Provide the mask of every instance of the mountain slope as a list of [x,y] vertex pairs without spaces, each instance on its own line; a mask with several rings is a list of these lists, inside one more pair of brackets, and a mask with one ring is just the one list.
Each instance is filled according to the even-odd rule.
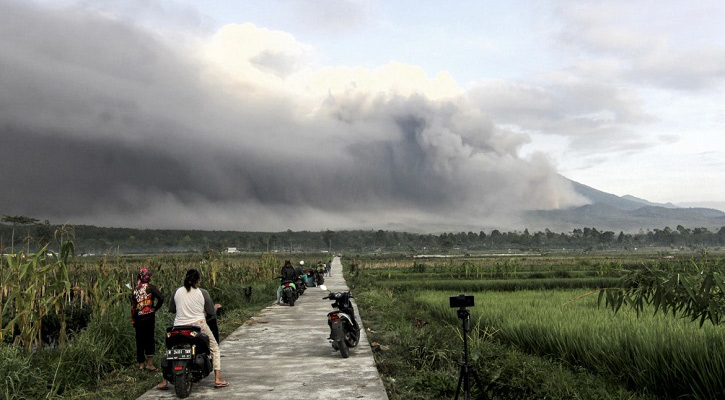
[[625,195],[620,198],[625,199],[631,201],[638,202],[644,205],[651,206],[670,208],[679,208],[670,202],[662,204],[663,203],[655,203],[648,201],[644,199],[638,198],[634,196],[629,195]]
[[574,181],[570,181],[575,190],[580,194],[590,200],[591,204],[579,207],[559,210],[533,211],[527,213],[524,219],[527,226],[534,229],[541,229],[548,228],[555,231],[569,231],[576,228],[589,227],[606,230],[631,232],[635,232],[641,229],[661,229],[667,226],[674,228],[678,225],[689,227],[704,227],[712,230],[716,230],[725,225],[725,212],[707,208],[679,208],[670,203],[664,204],[654,203],[631,196],[618,196],[604,192]]

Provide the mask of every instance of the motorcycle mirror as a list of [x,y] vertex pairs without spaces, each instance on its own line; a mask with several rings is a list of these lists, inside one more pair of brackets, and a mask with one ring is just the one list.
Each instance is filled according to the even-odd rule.
[[327,291],[327,287],[323,284],[324,285],[320,285],[319,288],[324,291]]

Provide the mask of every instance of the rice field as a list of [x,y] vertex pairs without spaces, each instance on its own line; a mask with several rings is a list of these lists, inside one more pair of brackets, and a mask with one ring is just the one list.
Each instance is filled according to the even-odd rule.
[[[627,259],[590,261],[568,258],[559,263],[529,259],[435,261],[423,263],[399,260],[396,267],[390,259],[383,265],[367,264],[351,277],[362,290],[384,292],[394,297],[391,301],[428,319],[427,324],[446,325],[460,337],[460,321],[449,305],[449,297],[462,293],[475,296],[476,305],[470,309],[475,347],[481,340],[514,348],[529,354],[558,362],[572,370],[583,369],[596,375],[615,380],[634,393],[659,398],[725,399],[725,324],[706,323],[701,326],[697,321],[670,314],[654,313],[654,308],[648,306],[640,314],[625,306],[616,313],[598,302],[600,289],[616,287],[627,266],[634,268],[644,266],[672,271],[686,264],[692,269],[693,259],[663,261],[656,258],[648,261]],[[717,259],[715,265],[722,267],[722,259]]]
[[[476,304],[471,310],[471,318],[478,330],[496,328],[495,340],[513,345],[528,352],[561,360],[572,365],[584,367],[592,371],[614,375],[625,382],[630,388],[641,388],[663,397],[691,396],[702,399],[722,398],[725,394],[725,333],[723,326],[705,325],[701,328],[690,320],[662,314],[642,314],[638,318],[634,311],[626,309],[617,314],[610,310],[598,307],[596,295],[578,290],[541,290],[510,292],[474,292]],[[429,308],[442,320],[455,324],[459,322],[448,306],[448,294],[435,291],[424,291],[416,294],[415,300]]]

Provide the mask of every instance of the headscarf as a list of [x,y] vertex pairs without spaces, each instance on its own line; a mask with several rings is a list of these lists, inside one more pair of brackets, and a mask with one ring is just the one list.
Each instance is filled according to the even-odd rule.
[[151,279],[151,273],[145,268],[142,267],[137,277],[137,285],[133,293],[133,297],[135,301],[133,304],[132,311],[134,315],[142,315],[154,313],[152,294],[149,290],[149,283]]
[[145,268],[141,268],[137,278],[137,284],[136,288],[139,289],[145,284],[149,283],[151,279],[151,272],[149,271]]

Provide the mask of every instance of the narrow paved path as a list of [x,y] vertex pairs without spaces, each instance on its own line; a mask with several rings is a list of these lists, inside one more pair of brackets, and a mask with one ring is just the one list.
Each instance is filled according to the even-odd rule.
[[[371,350],[356,304],[354,305],[358,322],[362,327],[359,345],[351,350],[349,358],[343,359],[338,352],[333,350],[328,340],[327,313],[332,310],[331,301],[321,299],[327,294],[317,287],[309,289],[299,298],[294,307],[273,305],[266,308],[227,337],[221,344],[223,378],[231,383],[229,387],[218,389],[213,388],[213,373],[193,387],[191,399],[219,398],[250,399],[260,400],[271,399],[328,399],[332,400],[355,399],[387,400],[386,392],[376,368]],[[349,290],[342,276],[341,260],[336,257],[332,263],[332,277],[326,277],[325,284],[330,291]],[[150,390],[138,399],[171,399],[176,397],[171,387],[168,391]],[[310,265],[319,260],[306,260]]]

